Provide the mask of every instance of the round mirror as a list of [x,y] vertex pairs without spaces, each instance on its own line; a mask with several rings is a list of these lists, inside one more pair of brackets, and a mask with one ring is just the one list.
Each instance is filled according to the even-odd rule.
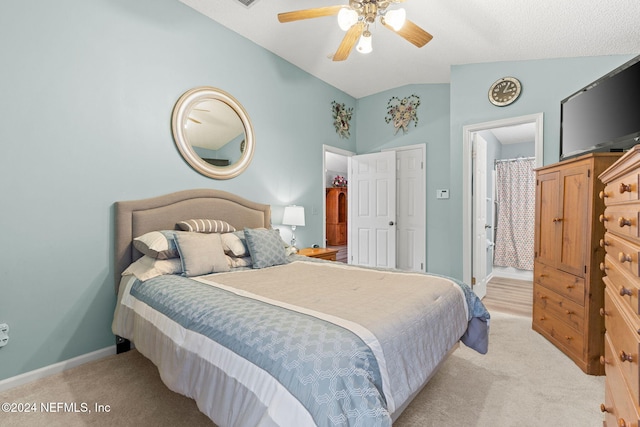
[[176,103],[172,116],[172,130],[175,142],[183,158],[197,171],[206,176],[217,179],[228,179],[237,176],[247,168],[252,159],[255,146],[253,129],[248,115],[240,103],[228,93],[214,87],[198,87],[185,92]]

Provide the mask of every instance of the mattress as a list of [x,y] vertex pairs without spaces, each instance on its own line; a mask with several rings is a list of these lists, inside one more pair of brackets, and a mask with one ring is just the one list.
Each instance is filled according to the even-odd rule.
[[[432,375],[450,350],[464,337],[470,343],[481,343],[476,349],[485,353],[489,314],[468,287],[450,278],[419,273],[377,270],[329,262],[321,263],[297,259],[287,264],[257,270],[247,269],[193,278],[162,276],[142,282],[131,276],[123,277],[113,324],[113,332],[132,341],[138,350],[157,365],[162,379],[170,389],[195,399],[199,408],[220,426],[293,426],[374,425],[389,426]],[[469,325],[480,325],[473,334],[469,335]]]

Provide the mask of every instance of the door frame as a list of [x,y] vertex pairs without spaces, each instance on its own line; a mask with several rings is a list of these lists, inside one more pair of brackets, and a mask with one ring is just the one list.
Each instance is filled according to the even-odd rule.
[[463,126],[462,175],[463,173],[462,194],[463,222],[462,235],[463,281],[470,285],[473,271],[472,261],[473,229],[472,224],[473,220],[472,215],[472,142],[474,133],[495,128],[531,123],[535,123],[535,139],[534,143],[535,149],[536,167],[543,167],[543,112],[534,114],[474,124]]
[[323,144],[322,151],[322,171],[321,189],[322,211],[322,247],[326,247],[326,189],[325,185],[326,179],[326,153],[329,152],[336,154],[342,155],[346,157],[350,157],[356,154],[356,153],[329,145]]

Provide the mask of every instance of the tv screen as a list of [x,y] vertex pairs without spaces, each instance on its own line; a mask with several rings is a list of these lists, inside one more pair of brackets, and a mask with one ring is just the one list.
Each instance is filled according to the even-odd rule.
[[631,147],[640,141],[640,55],[630,61],[565,99],[561,101],[561,125],[560,160],[589,152],[600,151],[620,151]]

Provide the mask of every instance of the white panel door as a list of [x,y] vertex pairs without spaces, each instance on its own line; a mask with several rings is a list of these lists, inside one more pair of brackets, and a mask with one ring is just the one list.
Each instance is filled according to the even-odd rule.
[[487,172],[487,142],[477,133],[474,134],[472,157],[473,165],[473,234],[474,238],[472,255],[473,273],[472,286],[473,290],[479,298],[483,298],[486,294],[487,278],[487,252],[488,248],[487,237]]
[[366,266],[396,268],[396,155],[394,151],[377,153],[350,157],[349,190],[349,244],[350,256],[349,263]]
[[426,215],[424,153],[424,146],[419,148],[401,149],[396,150],[397,177],[397,268],[404,270],[419,271],[426,271]]

